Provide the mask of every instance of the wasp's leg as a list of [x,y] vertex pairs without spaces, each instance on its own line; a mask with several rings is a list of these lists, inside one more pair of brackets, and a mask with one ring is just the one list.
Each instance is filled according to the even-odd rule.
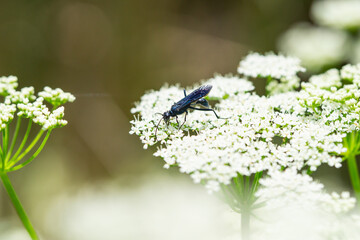
[[185,88],[184,89],[184,96],[186,97],[187,96]]
[[179,125],[180,125],[178,120],[178,116],[174,116],[176,117],[176,121],[179,127]]
[[215,111],[215,110],[208,108],[210,109],[204,109],[192,107],[190,106],[189,108],[194,110],[205,111],[212,111],[219,120],[221,117],[219,117]]
[[180,130],[182,126],[183,126],[186,121],[186,119],[188,112],[186,110],[185,113],[184,121],[180,127],[179,126],[179,130]]

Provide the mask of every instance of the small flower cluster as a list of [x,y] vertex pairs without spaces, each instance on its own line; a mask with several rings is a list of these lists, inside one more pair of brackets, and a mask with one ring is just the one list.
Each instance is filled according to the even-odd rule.
[[280,207],[291,205],[308,210],[321,208],[322,211],[337,213],[344,213],[354,208],[356,202],[355,198],[351,198],[349,192],[344,192],[340,194],[334,192],[330,194],[325,192],[323,184],[316,182],[308,175],[300,174],[294,169],[289,168],[282,172],[278,171],[273,171],[269,172],[269,176],[260,180],[261,187],[256,194],[260,201],[263,201],[268,207],[275,208],[282,208]]
[[290,238],[295,240],[310,239],[326,240],[345,239],[358,239],[360,236],[359,225],[360,227],[359,216],[355,214],[348,216],[348,212],[354,210],[356,202],[347,191],[340,194],[334,192],[330,194],[325,191],[323,185],[313,180],[309,175],[297,173],[294,169],[288,169],[282,172],[276,171],[270,172],[268,177],[260,179],[260,187],[256,194],[258,201],[264,203],[263,208],[257,210],[257,215],[261,215],[261,224],[264,224],[254,236],[254,239],[270,239],[285,240]]
[[[139,135],[145,148],[160,142],[158,150],[154,155],[164,158],[166,168],[173,165],[179,166],[181,172],[189,174],[195,182],[203,182],[210,191],[217,191],[221,184],[229,184],[231,180],[239,174],[249,176],[258,172],[276,169],[289,168],[294,168],[298,170],[308,169],[314,171],[323,163],[340,168],[342,160],[339,156],[346,150],[341,143],[345,133],[335,132],[333,127],[326,124],[317,117],[309,113],[309,107],[299,104],[298,99],[305,93],[288,92],[266,97],[261,97],[248,92],[254,88],[246,78],[241,79],[234,76],[216,77],[202,83],[212,84],[214,95],[210,91],[208,99],[218,99],[216,111],[223,119],[216,119],[212,112],[208,113],[193,111],[187,116],[187,120],[181,130],[175,120],[171,120],[169,126],[158,124],[161,118],[154,114],[169,110],[172,104],[184,97],[182,89],[177,86],[164,86],[158,91],[152,91],[145,94],[132,110],[134,114],[139,113],[133,121],[130,133]],[[281,66],[274,64],[275,69],[273,74],[270,69],[270,62],[275,59],[271,54],[258,59],[262,63],[267,62],[266,57],[270,57],[269,63],[263,73],[258,68],[256,76],[278,76]],[[282,55],[279,59],[287,66],[295,63],[290,57],[288,63]],[[293,66],[291,74],[295,77],[295,73],[303,68]],[[246,72],[244,66],[240,63],[242,73]],[[154,133],[158,127],[156,138]],[[289,72],[283,75],[290,76]]]
[[[64,115],[64,107],[57,107],[67,102],[72,102],[76,99],[72,94],[63,92],[61,89],[57,89],[53,90],[49,87],[45,87],[44,91],[38,93],[39,98],[35,96],[35,92],[33,87],[25,87],[18,91],[16,89],[18,85],[17,78],[13,76],[0,78],[0,95],[4,97],[4,103],[0,103],[1,114],[0,121],[0,130],[10,123],[16,112],[19,117],[32,119],[33,122],[38,124],[45,130],[65,126],[68,122],[63,119]],[[44,98],[48,102],[53,105],[54,109],[53,111],[49,110],[44,102]]]
[[0,96],[4,96],[8,94],[10,91],[15,90],[18,85],[17,78],[18,77],[12,76],[7,76],[9,77],[2,76],[4,77],[0,77]]
[[55,108],[68,102],[73,102],[75,99],[75,97],[70,93],[65,92],[61,89],[60,88],[52,89],[49,87],[44,87],[44,91],[39,92],[38,96],[42,97],[48,102]]
[[353,66],[351,65],[345,65],[340,71],[332,69],[323,74],[311,77],[308,83],[302,83],[302,90],[299,95],[299,103],[308,109],[308,111],[319,117],[319,121],[333,128],[333,131],[352,132],[350,131],[359,130],[359,124],[360,104],[359,100],[360,94],[360,65]]
[[268,80],[268,84],[266,88],[269,94],[274,94],[291,91],[299,86],[300,79],[295,75],[299,72],[303,72],[306,70],[300,66],[300,61],[298,58],[288,57],[281,55],[276,55],[272,53],[269,53],[264,56],[257,53],[250,54],[241,61],[238,68],[238,73],[243,74],[244,76],[256,78],[265,78]]
[[11,122],[14,117],[14,112],[15,114],[16,109],[15,105],[9,105],[2,103],[0,103],[0,130],[3,130],[6,126],[7,124]]

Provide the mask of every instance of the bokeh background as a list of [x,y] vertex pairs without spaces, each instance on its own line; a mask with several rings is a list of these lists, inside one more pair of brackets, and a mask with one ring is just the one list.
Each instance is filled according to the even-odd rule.
[[[139,138],[129,135],[131,115],[130,109],[146,90],[159,88],[166,82],[171,84],[180,83],[183,87],[210,77],[215,73],[235,73],[238,62],[250,51],[276,51],[276,44],[279,36],[296,22],[304,21],[311,22],[309,11],[312,0],[223,0],[158,0],[50,1],[40,0],[20,1],[1,1],[0,8],[0,75],[16,75],[19,79],[20,87],[33,86],[40,91],[44,86],[59,87],[74,94],[78,100],[65,106],[66,118],[69,122],[68,126],[54,131],[42,153],[31,165],[9,175],[31,220],[44,239],[203,239],[208,235],[208,239],[220,239],[219,236],[232,235],[238,227],[223,220],[236,223],[237,216],[231,216],[230,211],[217,202],[216,196],[209,196],[201,186],[195,186],[187,176],[179,174],[176,169],[164,170],[162,160],[152,156],[154,149],[143,150]],[[0,239],[24,239],[20,223],[3,189],[0,190]],[[331,177],[333,182],[342,181],[335,177]],[[329,175],[333,170],[321,170]]]

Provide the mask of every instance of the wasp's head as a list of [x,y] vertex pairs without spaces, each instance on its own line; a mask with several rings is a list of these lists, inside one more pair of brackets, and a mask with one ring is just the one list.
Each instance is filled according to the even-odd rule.
[[168,124],[168,123],[170,119],[171,115],[170,111],[167,111],[163,113],[162,116],[166,124]]

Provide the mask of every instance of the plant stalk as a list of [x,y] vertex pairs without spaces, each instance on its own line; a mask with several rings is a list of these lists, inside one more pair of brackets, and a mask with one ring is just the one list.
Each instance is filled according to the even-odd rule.
[[9,179],[6,173],[2,172],[0,175],[1,179],[6,190],[12,202],[15,209],[25,228],[29,234],[32,240],[39,240],[39,239],[34,229],[21,204]]
[[356,160],[356,156],[352,154],[351,154],[347,156],[347,158],[348,168],[351,181],[357,200],[360,201],[360,181],[358,169]]

